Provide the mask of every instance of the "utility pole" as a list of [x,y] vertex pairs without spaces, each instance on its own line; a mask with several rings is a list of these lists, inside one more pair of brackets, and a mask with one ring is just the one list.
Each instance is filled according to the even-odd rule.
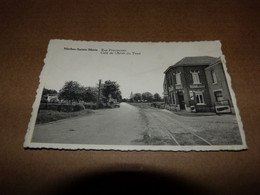
[[98,91],[98,95],[97,99],[96,108],[98,109],[100,104],[100,100],[101,86],[101,79],[99,79]]

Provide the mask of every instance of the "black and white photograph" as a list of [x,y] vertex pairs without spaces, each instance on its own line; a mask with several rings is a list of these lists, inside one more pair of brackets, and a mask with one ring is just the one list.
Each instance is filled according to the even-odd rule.
[[33,109],[24,144],[25,148],[79,149],[98,150],[150,150],[183,151],[238,150],[247,149],[243,127],[236,101],[224,55],[221,50],[221,41],[181,42],[110,42],[51,40],[48,47],[43,69],[41,73],[35,101],[33,105]]

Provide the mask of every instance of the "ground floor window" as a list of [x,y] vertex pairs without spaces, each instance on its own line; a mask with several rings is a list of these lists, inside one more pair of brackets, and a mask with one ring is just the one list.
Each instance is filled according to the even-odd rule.
[[215,91],[214,93],[216,101],[219,102],[223,101],[224,99],[222,93],[222,91]]
[[172,104],[175,104],[175,100],[174,93],[170,93],[170,99]]
[[190,90],[189,92],[190,98],[190,100],[194,100],[194,96],[193,91]]
[[203,93],[201,92],[196,92],[196,98],[197,104],[204,104],[205,103],[204,100]]

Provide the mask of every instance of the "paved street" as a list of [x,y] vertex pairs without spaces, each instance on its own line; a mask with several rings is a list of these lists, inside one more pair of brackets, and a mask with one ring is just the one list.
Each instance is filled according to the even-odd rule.
[[66,119],[49,123],[36,125],[33,136],[32,142],[53,143],[97,144],[116,145],[189,145],[220,145],[241,144],[238,128],[234,115],[192,116],[180,116],[168,111],[136,104],[135,106],[122,102],[120,108],[97,110],[92,114],[75,118]]

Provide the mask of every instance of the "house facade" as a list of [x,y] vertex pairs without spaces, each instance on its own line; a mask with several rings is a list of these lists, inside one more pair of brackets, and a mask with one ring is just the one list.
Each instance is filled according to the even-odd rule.
[[50,103],[55,103],[59,102],[58,95],[56,94],[47,94],[47,102]]
[[212,63],[209,67],[205,68],[205,71],[209,88],[209,91],[211,99],[212,104],[214,108],[217,113],[222,113],[229,112],[234,113],[234,108],[231,97],[228,87],[222,63],[220,59],[219,58],[216,62]]
[[[199,56],[197,57],[186,57],[181,60],[175,64],[171,66],[164,72],[165,74],[164,82],[163,86],[164,90],[164,98],[166,105],[166,109],[178,111],[181,110],[186,110],[190,112],[212,112],[216,110],[216,104],[227,104],[223,100],[231,101],[224,73],[220,59],[212,57],[206,56]],[[211,79],[215,79],[214,81]]]

